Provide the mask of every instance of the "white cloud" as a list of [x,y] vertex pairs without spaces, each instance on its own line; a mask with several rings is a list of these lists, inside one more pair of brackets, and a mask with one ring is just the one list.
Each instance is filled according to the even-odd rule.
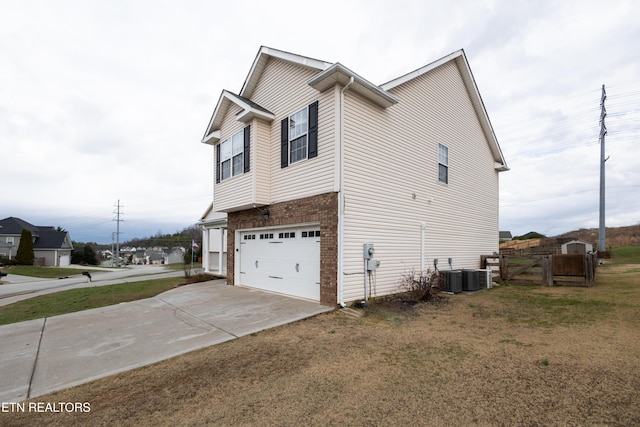
[[119,198],[124,205],[126,238],[178,230],[196,221],[211,200],[213,167],[211,147],[199,143],[222,88],[239,92],[260,44],[333,62],[339,61],[378,85],[464,47],[511,171],[501,174],[501,228],[521,234],[531,230],[554,233],[597,224],[599,148],[597,144],[600,86],[607,84],[608,101],[607,224],[626,225],[640,221],[640,205],[632,195],[640,186],[639,168],[640,60],[634,43],[640,38],[640,5],[630,0],[611,1],[604,7],[597,1],[541,2],[502,0],[472,1],[327,1],[309,9],[298,2],[118,1],[27,0],[4,5],[0,21],[0,134],[3,175],[11,180],[2,187],[0,216],[18,216],[39,225],[60,225],[70,230],[75,240],[111,240],[113,205]]

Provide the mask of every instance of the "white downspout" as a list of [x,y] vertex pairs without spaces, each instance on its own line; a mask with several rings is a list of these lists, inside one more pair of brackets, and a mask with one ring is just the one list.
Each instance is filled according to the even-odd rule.
[[225,257],[224,255],[225,251],[224,240],[225,232],[226,228],[222,227],[218,230],[220,231],[219,250],[218,257],[219,257],[218,262],[218,266],[219,266],[218,270],[220,275],[226,275],[226,271],[224,268],[224,263]]
[[426,223],[422,221],[421,226],[421,272],[425,273],[424,272],[425,270],[425,243]]
[[338,216],[338,302],[341,307],[345,307],[343,291],[344,273],[344,185],[344,93],[354,82],[354,78],[352,75],[348,84],[344,86],[340,93],[340,121],[339,146],[340,154],[339,159],[340,163],[339,172],[339,183]]

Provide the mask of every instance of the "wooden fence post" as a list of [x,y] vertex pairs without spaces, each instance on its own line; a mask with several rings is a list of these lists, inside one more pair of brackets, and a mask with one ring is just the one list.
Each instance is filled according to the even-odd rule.
[[508,256],[504,255],[501,254],[499,260],[500,277],[502,281],[504,281],[508,280]]
[[542,257],[542,285],[553,286],[553,270],[552,255],[546,255]]

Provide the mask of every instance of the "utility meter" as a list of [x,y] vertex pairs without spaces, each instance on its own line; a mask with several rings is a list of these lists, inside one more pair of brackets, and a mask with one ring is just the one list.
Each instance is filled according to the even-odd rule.
[[373,244],[367,243],[369,244],[363,244],[363,258],[366,259],[372,259],[375,252],[375,249]]

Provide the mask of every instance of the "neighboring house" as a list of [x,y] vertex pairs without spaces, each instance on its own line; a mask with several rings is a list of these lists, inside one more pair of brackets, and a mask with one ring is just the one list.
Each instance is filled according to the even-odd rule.
[[14,257],[20,244],[20,240],[23,228],[31,231],[33,241],[34,257],[36,262],[40,262],[46,266],[51,266],[62,267],[70,265],[71,257],[71,252],[73,248],[69,233],[65,231],[58,231],[55,227],[47,226],[35,226],[21,219],[13,217],[0,220],[0,256],[9,258],[10,259]]
[[[223,90],[201,142],[214,146],[215,175],[213,204],[200,221],[207,246],[225,240],[228,284],[247,286],[309,299],[332,305],[398,292],[401,276],[412,269],[425,270],[437,265],[447,269],[449,257],[454,268],[479,268],[481,255],[498,251],[498,212],[499,172],[508,170],[463,50],[378,86],[339,63],[330,63],[262,46],[239,93]],[[371,243],[376,250],[370,263],[364,245]],[[226,213],[227,220],[213,218],[213,213]]]
[[155,250],[148,251],[147,254],[148,256],[149,264],[156,265],[165,264],[166,254],[163,250],[153,249]]
[[169,264],[182,263],[184,262],[184,256],[186,251],[184,247],[173,247],[168,251],[166,255],[165,264]]
[[500,242],[512,241],[513,237],[510,231],[499,231],[499,238]]

